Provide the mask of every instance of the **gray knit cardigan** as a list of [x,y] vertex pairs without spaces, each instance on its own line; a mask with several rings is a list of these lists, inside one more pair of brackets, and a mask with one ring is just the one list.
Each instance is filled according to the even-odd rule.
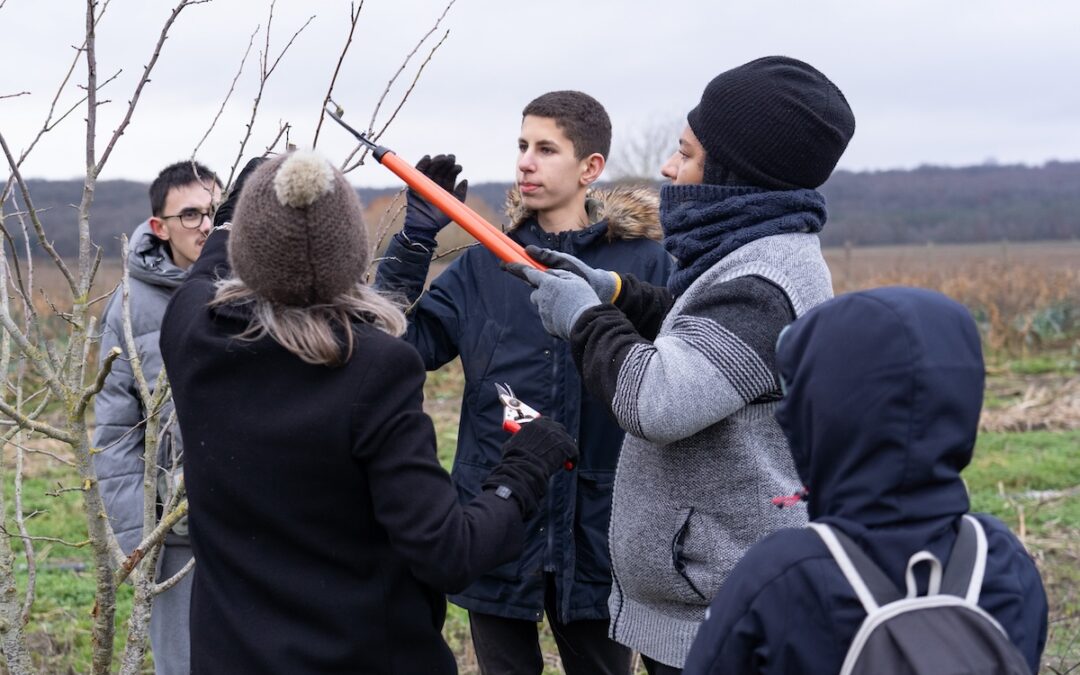
[[818,237],[812,234],[784,234],[759,239],[734,251],[701,276],[675,301],[653,343],[641,342],[630,349],[620,367],[611,408],[627,433],[616,473],[610,536],[615,581],[609,602],[613,638],[660,662],[681,668],[709,603],[735,564],[755,542],[777,529],[806,525],[804,506],[780,510],[770,502],[772,497],[794,493],[800,486],[785,439],[773,415],[780,394],[774,359],[776,336],[786,323],[832,296],[830,274],[821,253]]

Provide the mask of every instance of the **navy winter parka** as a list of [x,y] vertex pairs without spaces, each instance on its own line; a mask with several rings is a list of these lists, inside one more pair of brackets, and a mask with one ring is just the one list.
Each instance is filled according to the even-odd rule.
[[[851,537],[901,590],[908,557],[924,548],[946,563],[970,499],[959,473],[972,459],[983,395],[984,368],[976,325],[965,308],[942,295],[920,289],[888,288],[843,295],[812,310],[782,334],[776,357],[787,392],[776,415],[789,440],[796,467],[809,492],[807,506],[811,520],[831,524]],[[820,537],[808,528],[777,531],[750,549],[715,598],[685,665],[685,675],[813,673],[838,673],[850,643],[866,614]],[[979,604],[1000,623],[1035,673],[1046,638],[1048,605],[1034,561],[1002,522],[987,514],[976,514],[988,537],[987,565]]]
[[[554,574],[559,620],[608,619],[607,601],[611,584],[608,532],[614,474],[624,434],[604,406],[584,391],[567,343],[546,333],[529,298],[531,287],[500,269],[499,260],[484,247],[469,248],[435,279],[412,310],[406,339],[418,350],[428,370],[434,370],[460,356],[466,379],[452,476],[462,502],[472,499],[498,459],[507,434],[501,427],[503,410],[494,384],[508,383],[521,401],[562,423],[579,444],[580,459],[576,469],[556,475],[549,486],[546,506],[527,524],[523,556],[494,570],[451,599],[455,604],[476,612],[536,622],[543,617],[545,572]],[[653,284],[664,285],[671,266],[670,258],[657,241],[660,235],[656,198],[652,191],[617,189],[590,198],[590,212],[601,219],[585,229],[554,234],[543,232],[533,215],[510,209],[515,227],[508,234],[522,246],[532,244],[573,254],[591,266],[630,273]],[[429,253],[411,249],[395,236],[379,268],[375,286],[382,290],[403,292],[410,301],[420,295],[428,271]]]

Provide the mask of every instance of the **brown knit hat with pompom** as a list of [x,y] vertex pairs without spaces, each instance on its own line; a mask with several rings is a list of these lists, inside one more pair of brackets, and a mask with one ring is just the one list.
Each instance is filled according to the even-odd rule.
[[233,219],[229,247],[229,258],[235,274],[256,294],[274,303],[287,306],[306,306],[331,302],[364,278],[369,261],[367,237],[359,198],[342,174],[320,155],[312,151],[297,151],[263,162],[244,184]]

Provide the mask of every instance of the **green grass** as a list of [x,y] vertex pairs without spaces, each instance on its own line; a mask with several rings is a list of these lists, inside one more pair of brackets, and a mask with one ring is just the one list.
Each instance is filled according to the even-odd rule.
[[[1065,670],[1080,660],[1080,496],[1053,498],[1051,491],[1065,491],[1080,484],[1080,431],[983,434],[979,437],[973,463],[963,474],[971,493],[973,510],[988,512],[1000,518],[1022,536],[1041,568],[1051,604],[1052,631],[1045,655],[1046,673]],[[93,606],[94,580],[92,570],[70,571],[73,564],[90,562],[90,550],[42,542],[36,545],[39,569],[36,601],[30,626],[31,648],[43,672],[88,672],[90,656],[90,612]],[[79,492],[64,492],[52,497],[46,493],[78,484],[73,470],[65,466],[38,467],[24,486],[25,510],[41,512],[30,521],[31,534],[78,542],[86,539],[86,527]],[[435,419],[441,460],[448,467],[456,444],[459,366],[452,364],[430,376],[426,402]],[[466,611],[450,605],[443,635],[459,658],[462,674],[476,673]],[[132,593],[127,585],[119,591],[117,655],[121,652]],[[559,673],[554,642],[546,625],[540,628],[547,675]],[[5,473],[5,497],[10,512],[13,496],[10,470]],[[14,541],[17,567],[22,561],[20,542]],[[20,590],[25,586],[26,572],[19,572]],[[153,672],[148,660],[145,672]]]
[[[37,571],[35,601],[28,629],[30,647],[35,663],[44,673],[65,672],[83,673],[90,671],[92,612],[95,602],[95,581],[89,546],[75,547],[52,541],[40,540],[34,546]],[[56,464],[47,468],[39,468],[23,482],[24,513],[38,513],[28,521],[27,527],[32,537],[45,537],[71,543],[87,541],[87,530],[80,491],[63,490],[79,485],[75,469]],[[127,634],[126,623],[131,610],[133,591],[132,586],[124,585],[117,592],[117,635],[115,643],[114,666],[118,666]],[[12,540],[20,595],[25,592],[28,575],[21,540]],[[5,470],[5,500],[10,518],[14,506],[14,489],[12,471]],[[144,672],[152,674],[152,659],[148,657]]]
[[1080,663],[1080,495],[1073,493],[1080,482],[1080,431],[1040,432],[1019,433],[985,433],[980,435],[973,462],[963,474],[971,493],[972,510],[990,513],[1002,519],[1023,540],[1039,566],[1050,603],[1050,633],[1043,660],[1045,673],[1065,672]]

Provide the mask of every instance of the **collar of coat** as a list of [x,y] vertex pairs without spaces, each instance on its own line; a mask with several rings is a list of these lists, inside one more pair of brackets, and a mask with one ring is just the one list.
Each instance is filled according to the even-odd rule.
[[[659,221],[659,195],[653,188],[639,186],[618,186],[607,188],[593,188],[586,193],[586,209],[590,225],[606,219],[608,226],[607,235],[610,240],[647,238],[658,241],[663,237]],[[536,214],[523,206],[517,186],[508,191],[505,206],[505,213],[509,220],[511,230],[516,229]]]

